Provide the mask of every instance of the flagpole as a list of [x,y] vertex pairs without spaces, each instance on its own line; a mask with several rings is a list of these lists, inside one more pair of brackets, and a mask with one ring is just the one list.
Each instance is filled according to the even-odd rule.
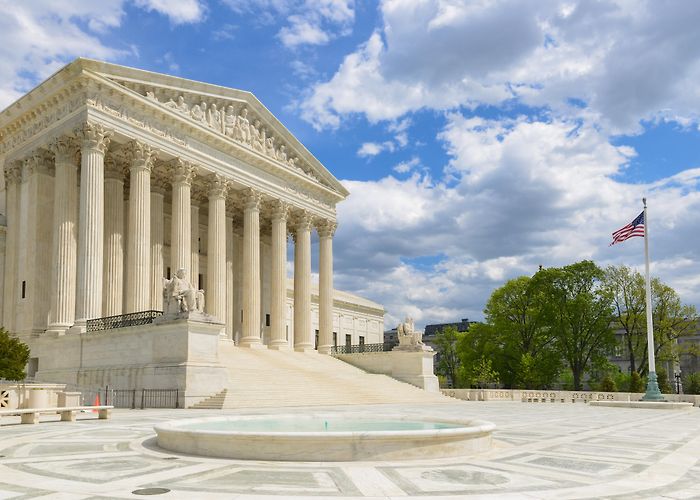
[[649,233],[649,228],[647,212],[646,198],[643,198],[644,212],[644,236],[645,258],[645,284],[647,331],[648,353],[648,379],[646,392],[642,399],[645,401],[662,401],[663,397],[659,389],[655,367],[655,353],[651,294],[651,290],[649,264],[649,247],[648,243]]

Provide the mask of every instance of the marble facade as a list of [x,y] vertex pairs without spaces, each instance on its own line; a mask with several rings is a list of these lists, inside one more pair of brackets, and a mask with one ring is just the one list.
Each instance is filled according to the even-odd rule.
[[[0,161],[4,166],[5,225],[0,225],[1,318],[5,328],[28,340],[84,334],[89,319],[163,308],[163,281],[184,267],[193,286],[205,290],[205,312],[224,324],[220,336],[243,347],[329,351],[334,342],[344,344],[348,334],[353,342],[382,342],[383,307],[333,288],[333,241],[336,225],[336,207],[349,193],[333,176],[251,93],[86,59],[77,59],[0,113]],[[318,237],[319,285],[311,283],[312,246]],[[293,286],[287,278],[287,251],[293,249]]]

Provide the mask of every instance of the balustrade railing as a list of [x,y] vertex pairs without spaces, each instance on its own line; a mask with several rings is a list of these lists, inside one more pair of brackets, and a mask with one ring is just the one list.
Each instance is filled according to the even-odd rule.
[[121,328],[151,324],[155,319],[163,314],[163,311],[149,310],[125,314],[87,320],[87,332],[94,332],[112,329]]
[[365,353],[376,352],[387,352],[392,350],[398,344],[394,342],[389,342],[385,343],[362,344],[346,346],[348,345],[335,346],[331,348],[330,355],[345,354]]

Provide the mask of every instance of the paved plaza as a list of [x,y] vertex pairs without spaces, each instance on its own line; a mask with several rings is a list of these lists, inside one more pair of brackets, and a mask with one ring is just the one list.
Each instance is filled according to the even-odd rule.
[[[20,425],[16,417],[4,417],[0,429],[0,498],[102,499],[111,498],[143,498],[135,492],[173,499],[261,499],[270,497],[327,498],[463,498],[700,498],[700,409],[677,411],[591,407],[584,404],[533,404],[513,402],[458,402],[426,405],[383,405],[324,408],[324,410],[356,414],[400,413],[406,415],[456,417],[471,416],[496,423],[494,448],[489,453],[465,458],[395,462],[305,463],[240,461],[178,455],[156,447],[153,424],[170,419],[237,414],[268,413],[272,410],[115,410],[112,420],[103,421],[84,413],[76,423],[51,421],[35,425]],[[280,410],[286,412],[305,412],[300,408]]]

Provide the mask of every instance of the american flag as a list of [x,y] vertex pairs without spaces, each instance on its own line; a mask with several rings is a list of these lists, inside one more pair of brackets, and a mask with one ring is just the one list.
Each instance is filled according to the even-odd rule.
[[619,243],[636,236],[644,237],[645,233],[645,227],[644,212],[642,212],[630,223],[612,233],[613,239],[609,246]]

